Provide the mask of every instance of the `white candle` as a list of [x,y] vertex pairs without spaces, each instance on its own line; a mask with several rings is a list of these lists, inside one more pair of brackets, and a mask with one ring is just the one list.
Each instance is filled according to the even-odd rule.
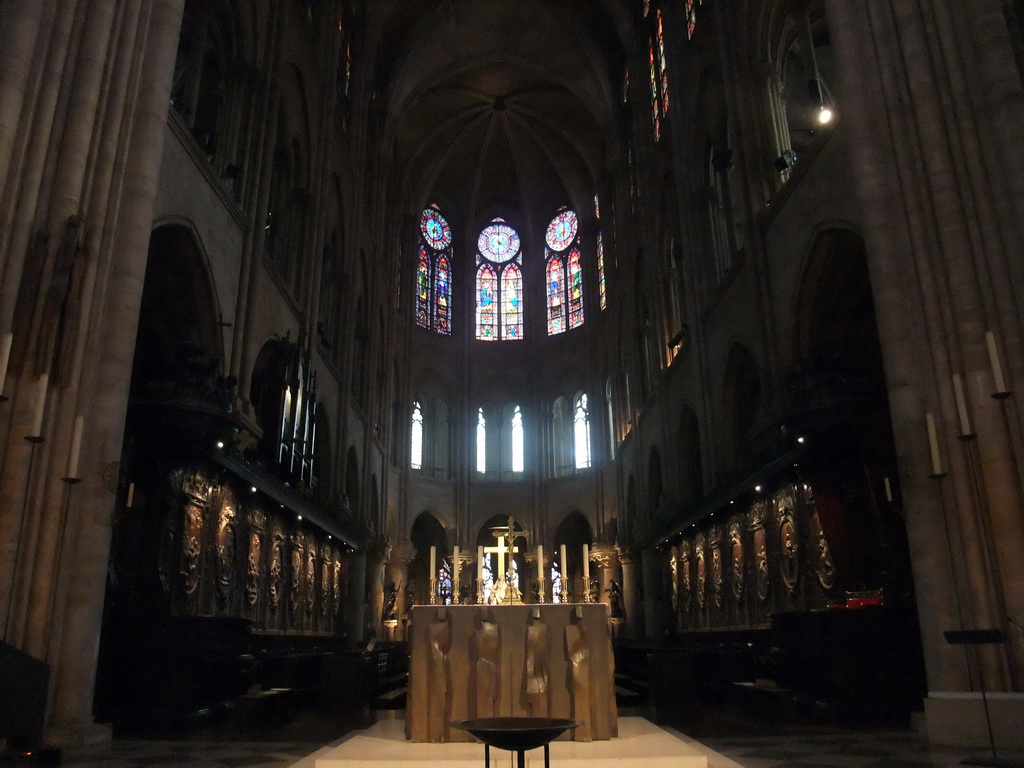
[[890,481],[888,477],[884,477],[884,487],[886,500],[891,503],[893,500],[892,491]]
[[80,454],[82,434],[84,423],[84,416],[78,415],[75,420],[71,448],[66,475],[67,478],[77,478]]
[[560,575],[563,580],[568,578],[567,569],[567,562],[566,545],[561,543],[560,548],[560,560],[561,570]]
[[996,394],[1004,393],[1008,391],[1006,387],[1001,368],[1001,363],[993,331],[986,331],[985,337]]
[[131,508],[133,505],[134,490],[135,488],[134,483],[129,483],[126,505],[127,508]]
[[583,569],[584,587],[585,589],[589,588],[590,571],[589,558],[589,548],[587,544],[582,544],[583,560]]
[[952,375],[952,381],[960,425],[961,435],[969,435],[973,434],[972,432],[961,379],[957,372]]
[[430,550],[429,573],[429,579],[436,579],[436,546],[431,545]]
[[483,582],[484,550],[483,546],[478,546],[477,557],[478,568],[477,569],[477,578],[481,585]]
[[537,549],[538,575],[538,581],[545,581],[544,570],[544,563],[543,546],[538,544]]
[[7,332],[0,341],[0,394],[2,394],[6,379],[6,377],[13,338],[13,333]]
[[929,411],[926,415],[926,419],[932,466],[932,475],[943,475],[936,430],[934,415]]
[[460,548],[456,545],[453,549],[452,572],[454,580],[458,580],[460,568],[459,567],[459,560]]
[[39,437],[42,433],[42,425],[48,386],[48,373],[43,373],[37,382],[34,400],[33,411],[34,416],[32,429],[30,433],[31,437]]
[[498,572],[495,581],[505,581],[505,538],[503,536],[498,538]]

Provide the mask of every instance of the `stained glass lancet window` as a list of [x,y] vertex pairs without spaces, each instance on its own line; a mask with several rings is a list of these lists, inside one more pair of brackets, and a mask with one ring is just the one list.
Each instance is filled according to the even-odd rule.
[[575,467],[578,469],[591,467],[591,458],[589,428],[589,418],[586,393],[582,393],[578,397],[575,405],[574,426]]
[[692,39],[696,26],[696,7],[701,0],[686,0],[685,6],[687,21],[687,33],[688,39]]
[[522,414],[520,406],[516,405],[513,414],[511,424],[512,471],[515,473],[523,473],[525,465],[524,434]]
[[551,602],[556,604],[561,602],[561,591],[562,581],[559,564],[553,560],[551,564],[550,571],[551,597]]
[[448,605],[453,604],[452,568],[447,559],[443,559],[440,565],[436,577],[438,581],[438,591],[441,604]]
[[477,327],[476,338],[480,340],[517,340],[523,338],[524,331],[522,258],[520,238],[517,231],[498,217],[479,234],[477,245]]
[[551,221],[546,232],[546,286],[548,334],[553,335],[582,325],[584,319],[583,310],[583,283],[577,217],[570,209],[563,209]]
[[435,205],[423,210],[421,215],[415,297],[416,305],[416,321],[418,325],[446,335],[451,333],[452,234],[449,225]]
[[654,57],[653,41],[649,38],[649,64],[651,95],[652,109],[652,122],[655,142],[660,139],[659,89],[656,71],[656,67]]
[[476,433],[477,445],[477,472],[482,473],[486,473],[486,421],[483,408],[481,407],[478,412],[478,420]]
[[661,93],[661,103],[662,115],[667,118],[669,106],[669,89],[664,37],[663,32],[663,24],[661,11],[658,7],[656,14],[657,35],[659,60]]
[[411,436],[411,455],[410,464],[412,469],[421,469],[423,460],[423,415],[420,403],[417,400],[413,405]]
[[[596,251],[598,274],[599,298],[599,306],[602,311],[607,308],[607,302],[604,263],[603,233],[599,230],[596,236]],[[595,218],[599,223],[601,218],[600,209],[599,196],[595,193],[594,200],[594,208]]]

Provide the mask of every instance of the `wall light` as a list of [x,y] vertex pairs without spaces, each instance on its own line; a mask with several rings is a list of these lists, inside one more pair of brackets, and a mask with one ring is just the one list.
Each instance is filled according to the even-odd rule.
[[820,108],[818,118],[819,123],[823,125],[828,123],[832,121],[833,115],[833,111],[828,107],[823,104]]

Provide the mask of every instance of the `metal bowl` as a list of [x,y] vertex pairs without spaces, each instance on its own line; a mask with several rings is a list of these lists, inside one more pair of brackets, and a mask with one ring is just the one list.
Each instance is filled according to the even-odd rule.
[[541,717],[490,717],[451,721],[450,726],[466,731],[488,745],[507,750],[516,751],[534,749],[547,744],[569,729],[579,727],[582,723],[573,719]]

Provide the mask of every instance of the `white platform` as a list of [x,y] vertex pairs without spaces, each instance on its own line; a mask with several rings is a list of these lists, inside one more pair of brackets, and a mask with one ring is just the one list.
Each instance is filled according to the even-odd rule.
[[[702,750],[640,717],[620,717],[618,721],[619,737],[610,740],[586,742],[556,741],[550,745],[550,761],[552,766],[614,768],[709,768],[708,755]],[[365,731],[359,731],[338,745],[316,753],[313,762],[315,768],[411,768],[411,763],[428,768],[482,768],[485,747],[479,743],[413,743],[405,740],[403,722],[397,719],[379,722]],[[516,753],[498,749],[490,749],[490,768],[503,768],[515,764]],[[527,768],[544,768],[543,748],[526,752]]]

